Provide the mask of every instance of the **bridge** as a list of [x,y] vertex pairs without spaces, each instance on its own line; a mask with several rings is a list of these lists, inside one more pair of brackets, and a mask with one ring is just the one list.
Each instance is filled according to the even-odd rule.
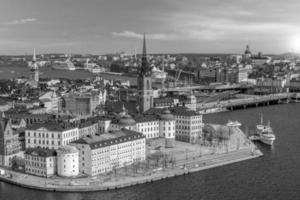
[[250,85],[246,85],[235,84],[231,85],[213,85],[209,86],[205,85],[194,85],[182,87],[176,87],[172,88],[172,87],[164,89],[164,92],[184,92],[193,90],[204,91],[215,91],[217,92],[231,90],[238,90],[252,88],[252,86]]
[[206,113],[220,111],[227,110],[231,110],[240,108],[244,108],[257,106],[262,105],[268,105],[273,104],[288,103],[292,101],[299,102],[300,98],[300,93],[280,93],[276,94],[259,96],[251,96],[246,98],[240,99],[232,99],[223,101],[208,103],[197,103],[197,110],[201,113]]

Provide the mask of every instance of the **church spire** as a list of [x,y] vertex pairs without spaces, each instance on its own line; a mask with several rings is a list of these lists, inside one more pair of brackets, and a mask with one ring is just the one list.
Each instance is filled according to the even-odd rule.
[[150,75],[149,70],[150,72],[148,65],[147,57],[146,44],[146,36],[144,32],[143,41],[143,51],[141,65],[141,72],[140,70],[141,76],[143,76],[146,75],[144,76]]
[[35,47],[33,53],[33,57],[32,61],[35,62],[36,60],[36,56]]

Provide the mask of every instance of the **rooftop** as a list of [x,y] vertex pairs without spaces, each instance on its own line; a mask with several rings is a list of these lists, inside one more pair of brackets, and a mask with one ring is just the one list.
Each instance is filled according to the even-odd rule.
[[72,142],[73,143],[82,144],[86,144],[90,145],[91,149],[95,149],[104,147],[109,146],[115,144],[121,143],[126,141],[130,141],[138,139],[144,138],[144,136],[143,134],[138,132],[125,129],[123,129],[121,130],[115,131],[99,135],[87,136]]
[[51,149],[44,148],[38,147],[34,148],[28,148],[25,150],[25,154],[33,155],[34,156],[45,157],[49,157],[56,156],[57,155],[55,150]]

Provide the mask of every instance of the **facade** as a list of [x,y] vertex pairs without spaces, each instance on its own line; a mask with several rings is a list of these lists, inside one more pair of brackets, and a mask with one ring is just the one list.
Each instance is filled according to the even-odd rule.
[[42,103],[45,109],[45,112],[48,113],[58,113],[60,110],[59,105],[60,99],[57,95],[55,91],[50,91],[48,92],[47,92],[41,96],[40,95],[39,99]]
[[78,175],[79,173],[79,151],[73,146],[62,146],[64,147],[60,147],[56,152],[57,152],[57,173],[59,176],[68,177],[73,177]]
[[137,131],[141,133],[145,136],[146,139],[158,138],[160,135],[160,128],[159,130],[160,123],[159,119],[153,116],[136,116],[135,118]]
[[90,91],[92,92],[84,93],[70,93],[67,95],[63,97],[63,108],[65,112],[73,115],[86,116],[92,115],[96,108],[100,103],[100,95],[99,93],[95,91]]
[[202,127],[203,129],[202,115],[194,111],[182,108],[176,107],[174,107],[171,111],[175,118],[176,122],[176,140],[191,143],[195,143],[198,138],[202,136]]
[[94,122],[93,120],[88,120],[84,122],[82,122],[80,123],[78,128],[79,138],[89,135],[94,135],[99,132],[99,127],[98,122]]
[[69,143],[78,139],[79,139],[79,132],[77,127],[74,127],[63,124],[47,123],[43,124],[34,124],[25,129],[25,142],[26,148],[32,148],[39,147],[53,149],[57,149],[61,147],[61,146],[65,146],[69,144]]
[[153,97],[152,84],[151,69],[149,65],[147,60],[146,47],[146,39],[144,34],[143,48],[142,63],[140,71],[137,79],[138,87],[138,94],[139,92],[138,98],[139,112],[142,113],[153,107]]
[[174,117],[168,109],[164,110],[162,114],[159,115],[160,120],[159,123],[159,133],[160,137],[165,138],[165,147],[167,148],[171,148],[175,146],[175,119]]
[[12,160],[14,157],[22,155],[22,143],[19,138],[19,135],[13,131],[11,120],[6,118],[1,117],[0,120],[0,165],[5,166],[11,166],[12,164]]
[[116,168],[122,167],[126,165],[130,165],[136,162],[145,160],[146,154],[146,150],[145,137],[140,133],[133,131],[122,129],[123,130],[113,131],[109,133],[105,133],[100,135],[90,136],[85,137],[71,143],[73,145],[79,150],[79,172],[93,176],[104,173],[109,172]]
[[25,171],[26,173],[44,177],[50,177],[56,174],[56,154],[55,150],[52,150],[38,147],[36,148],[30,148],[26,149],[25,154]]

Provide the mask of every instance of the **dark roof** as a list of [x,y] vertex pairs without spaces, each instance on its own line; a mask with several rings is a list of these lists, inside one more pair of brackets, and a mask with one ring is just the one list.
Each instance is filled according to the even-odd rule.
[[55,156],[57,155],[55,150],[46,148],[37,147],[35,148],[28,148],[25,150],[25,154],[37,156],[42,157],[50,157]]
[[132,141],[138,139],[144,138],[145,136],[141,133],[138,132],[125,129],[121,129],[121,130],[109,132],[110,133],[106,133],[99,135],[88,136],[84,137],[70,143],[79,144],[86,144],[90,145],[91,149],[95,149],[104,147],[109,146],[115,144],[121,143],[127,141]]
[[[199,114],[195,111],[191,110],[186,107],[182,106],[174,106],[176,107],[171,107],[169,108],[170,112],[174,115],[190,116],[194,116],[201,115]],[[147,115],[156,115],[163,114],[164,110],[164,108],[151,108],[144,113]]]
[[189,116],[195,116],[200,115],[202,114],[198,114],[196,111],[188,109],[189,108],[183,107],[181,107],[177,106],[179,107],[174,107],[170,108],[171,113],[174,115]]
[[64,123],[58,123],[50,122],[48,123],[36,123],[31,125],[26,128],[26,130],[36,130],[40,128],[44,128],[50,131],[58,131],[60,132],[76,128],[73,126],[70,125],[72,124]]
[[122,109],[124,104],[125,109],[127,110],[129,114],[133,114],[138,113],[138,111],[137,106],[138,106],[137,102],[124,102],[120,101],[116,102],[111,102],[107,101],[106,106],[105,106],[107,111],[110,112],[119,113],[123,111]]
[[134,118],[137,123],[148,122],[153,121],[157,121],[158,119],[156,116],[152,115],[138,115],[134,116]]
[[169,97],[165,97],[163,98],[156,98],[154,99],[154,103],[158,104],[165,103],[174,103],[174,98]]

